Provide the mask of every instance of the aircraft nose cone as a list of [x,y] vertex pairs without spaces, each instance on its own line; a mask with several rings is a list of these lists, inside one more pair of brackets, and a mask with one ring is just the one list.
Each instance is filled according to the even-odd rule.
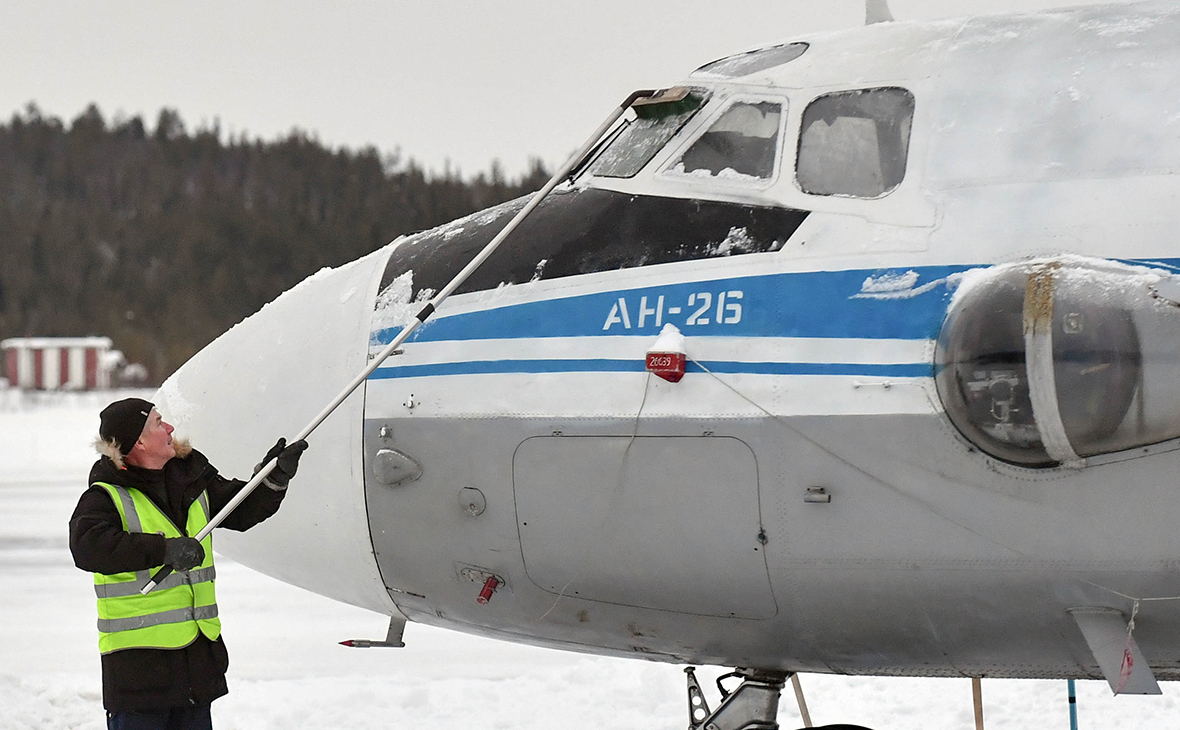
[[[370,323],[376,291],[390,248],[386,247],[350,264],[313,275],[216,339],[173,374],[155,395],[161,411],[224,476],[247,479],[279,436],[291,439],[320,413],[366,366]],[[308,437],[309,447],[276,515],[245,533],[217,530],[217,550],[267,574],[336,599],[388,613],[392,612],[373,559],[364,500],[362,438],[364,391],[363,383]]]

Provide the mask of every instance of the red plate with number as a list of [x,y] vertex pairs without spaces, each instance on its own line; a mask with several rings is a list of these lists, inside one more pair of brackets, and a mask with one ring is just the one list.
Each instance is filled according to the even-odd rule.
[[668,352],[648,352],[646,356],[646,370],[670,382],[679,382],[685,373],[686,365],[686,358],[684,353]]

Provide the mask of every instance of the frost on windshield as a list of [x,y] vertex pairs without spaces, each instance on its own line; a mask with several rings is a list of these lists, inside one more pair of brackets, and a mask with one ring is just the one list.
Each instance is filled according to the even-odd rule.
[[809,47],[808,43],[796,42],[752,51],[724,58],[707,64],[694,71],[694,75],[703,74],[733,78],[744,76],[773,68],[790,62],[801,56]]
[[[587,187],[551,193],[505,242],[454,293],[494,291],[503,284],[524,285],[580,275],[711,258],[778,251],[808,216],[808,212],[779,206],[752,205],[692,198],[638,195]],[[410,320],[433,293],[440,290],[502,230],[507,220],[525,203],[523,197],[493,215],[478,215],[462,223],[410,236],[392,250],[379,289],[377,320],[392,328]]]
[[668,171],[669,173],[741,181],[769,180],[774,174],[777,155],[782,106],[775,102],[737,102],[729,107]]
[[914,104],[912,93],[900,88],[876,88],[835,93],[822,96],[813,101],[804,112],[798,148],[797,178],[802,191],[816,195],[838,195],[862,198],[877,198],[899,186],[905,175]]
[[706,100],[706,94],[694,92],[681,102],[674,104],[654,105],[645,109],[617,130],[605,148],[594,161],[589,169],[590,174],[606,177],[628,178],[637,174],[656,154],[699,110]]
[[766,250],[778,250],[783,245],[781,241],[772,242],[769,247],[765,247],[763,242],[752,236],[745,227],[733,227],[725,239],[708,247],[708,253],[709,257],[728,256]]
[[428,288],[413,292],[413,270],[407,270],[383,288],[376,298],[373,317],[370,329],[375,333],[388,328],[401,328],[407,326],[426,302],[433,296],[434,290]]

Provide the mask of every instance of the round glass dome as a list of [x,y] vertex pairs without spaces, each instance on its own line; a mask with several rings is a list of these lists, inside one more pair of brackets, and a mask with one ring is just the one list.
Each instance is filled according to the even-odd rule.
[[949,418],[964,436],[983,451],[1003,461],[1031,467],[1081,466],[1086,458],[1180,437],[1180,304],[1158,295],[1161,283],[1173,280],[1168,272],[1105,261],[1071,257],[999,266],[966,273],[952,302],[936,347],[936,386]]

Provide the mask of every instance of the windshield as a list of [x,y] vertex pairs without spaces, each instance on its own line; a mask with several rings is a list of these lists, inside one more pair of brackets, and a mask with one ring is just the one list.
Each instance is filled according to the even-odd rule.
[[636,175],[655,155],[700,109],[708,98],[708,93],[699,89],[695,89],[683,99],[674,103],[649,105],[632,109],[633,118],[625,122],[615,133],[609,142],[589,168],[590,173],[596,176],[626,178]]
[[781,111],[781,105],[776,102],[754,101],[740,101],[732,104],[680,158],[668,172],[675,175],[734,180],[766,180],[774,175],[778,146]]

